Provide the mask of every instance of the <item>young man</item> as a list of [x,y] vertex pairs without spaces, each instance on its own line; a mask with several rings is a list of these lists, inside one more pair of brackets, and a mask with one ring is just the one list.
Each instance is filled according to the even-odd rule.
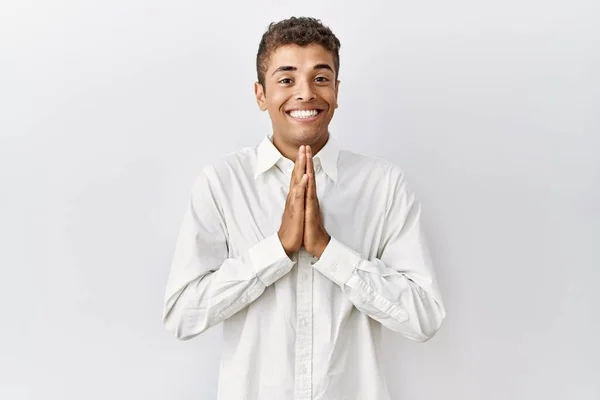
[[271,25],[262,38],[257,57],[258,81],[254,87],[259,108],[269,113],[273,130],[259,145],[225,156],[219,163],[205,167],[192,187],[191,197],[177,243],[165,296],[164,325],[180,339],[187,340],[222,322],[224,338],[219,387],[219,400],[343,400],[389,400],[382,364],[379,342],[382,326],[420,342],[431,338],[441,325],[445,312],[422,231],[419,204],[407,187],[402,171],[390,163],[341,149],[327,129],[337,107],[340,42],[329,29],[313,18],[293,18]]

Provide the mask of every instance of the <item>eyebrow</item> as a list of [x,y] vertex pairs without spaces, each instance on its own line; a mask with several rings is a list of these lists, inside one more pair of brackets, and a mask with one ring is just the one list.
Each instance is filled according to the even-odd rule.
[[[274,75],[279,72],[290,71],[296,71],[298,67],[290,66],[284,66],[286,65],[278,67],[275,71],[274,71],[272,75]],[[333,68],[328,64],[316,64],[313,68],[313,70],[316,70],[325,69],[330,71],[333,72]]]

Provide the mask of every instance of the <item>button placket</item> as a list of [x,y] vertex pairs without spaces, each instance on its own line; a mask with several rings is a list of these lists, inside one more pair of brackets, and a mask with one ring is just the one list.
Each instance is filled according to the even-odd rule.
[[312,331],[313,327],[312,314],[313,309],[312,298],[313,287],[312,276],[313,272],[310,263],[310,256],[302,249],[298,258],[297,301],[297,328],[295,362],[295,400],[311,399],[312,395]]

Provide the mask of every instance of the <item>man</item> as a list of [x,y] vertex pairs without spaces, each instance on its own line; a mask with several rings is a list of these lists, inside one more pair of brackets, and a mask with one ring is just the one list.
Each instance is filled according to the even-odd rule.
[[340,42],[327,26],[312,18],[293,18],[272,24],[262,38],[257,56],[256,98],[260,109],[269,113],[273,131],[258,145],[226,156],[214,165],[206,166],[193,185],[190,202],[178,238],[165,297],[164,325],[180,339],[187,340],[223,321],[224,342],[219,381],[219,400],[299,400],[303,399],[352,400],[389,400],[382,364],[379,343],[382,325],[418,342],[431,338],[441,325],[445,312],[422,232],[419,204],[407,187],[402,172],[391,163],[340,149],[327,128],[337,107]]

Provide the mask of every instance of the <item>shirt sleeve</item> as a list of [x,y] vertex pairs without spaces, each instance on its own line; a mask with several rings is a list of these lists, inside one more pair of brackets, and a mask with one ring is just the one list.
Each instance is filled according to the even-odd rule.
[[211,178],[216,176],[213,169],[207,167],[194,183],[178,236],[168,278],[164,302],[163,322],[168,331],[173,332],[178,339],[187,340],[230,317],[258,298],[264,290],[291,270],[296,261],[295,257],[288,257],[276,233],[255,244],[239,257],[229,258],[227,229],[216,192],[210,185]]
[[431,338],[439,329],[446,313],[421,224],[421,207],[415,197],[407,188],[401,176],[393,188],[390,204],[386,211],[384,230],[377,258],[364,259],[360,254],[332,237],[319,260],[314,263],[313,267],[338,285],[357,309],[378,321],[388,328],[414,340],[425,341]]

